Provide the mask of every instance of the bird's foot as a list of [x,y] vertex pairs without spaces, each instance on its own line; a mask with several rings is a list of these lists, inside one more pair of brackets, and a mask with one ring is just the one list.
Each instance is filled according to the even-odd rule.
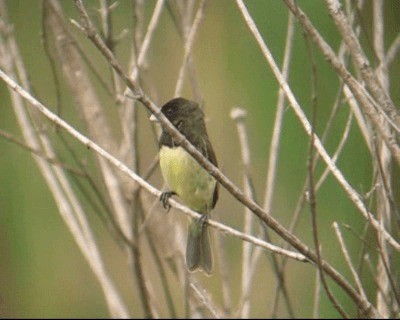
[[209,218],[207,214],[202,214],[198,219],[198,223],[201,227],[203,230],[207,224]]
[[173,191],[166,191],[168,192],[163,192],[159,198],[162,203],[163,207],[167,210],[167,214],[172,206],[168,203],[168,199],[172,196],[177,194]]

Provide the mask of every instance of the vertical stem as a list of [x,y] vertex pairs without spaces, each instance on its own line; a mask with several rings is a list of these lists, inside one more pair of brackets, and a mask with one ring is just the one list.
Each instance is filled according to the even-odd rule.
[[[391,191],[391,164],[392,160],[390,152],[379,136],[376,141],[376,145],[375,149],[377,153],[374,159],[375,165],[375,169],[377,173],[377,206],[378,218],[381,224],[390,231],[391,223],[391,206],[388,195]],[[392,292],[389,278],[387,272],[391,270],[391,264],[390,249],[387,244],[381,233],[378,233],[378,241],[381,252],[378,259],[377,272],[377,281],[379,282],[381,290],[377,290],[377,309],[384,318],[391,317],[391,299]],[[382,86],[387,95],[389,91],[389,86],[388,71],[386,63],[384,47],[384,14],[383,16],[384,2],[381,0],[375,0],[373,3],[374,48],[378,62],[378,67],[376,71],[377,77]],[[390,127],[383,116],[381,122],[386,132],[390,133]],[[389,270],[385,266],[385,260],[389,265]]]

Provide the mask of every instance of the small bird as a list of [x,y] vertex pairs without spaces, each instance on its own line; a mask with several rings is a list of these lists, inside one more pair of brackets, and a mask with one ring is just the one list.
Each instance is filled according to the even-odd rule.
[[[160,196],[164,208],[169,209],[168,198],[173,195],[177,195],[188,207],[202,215],[201,219],[191,219],[188,229],[188,235],[186,251],[186,264],[189,271],[194,271],[199,268],[210,276],[213,268],[213,259],[209,231],[206,225],[205,221],[218,200],[218,185],[215,179],[181,146],[163,129],[159,142],[159,161],[162,174],[169,189]],[[199,151],[212,163],[217,167],[217,161],[207,133],[204,118],[204,114],[197,103],[183,98],[174,98],[161,107],[161,111],[169,120],[188,140]],[[154,114],[150,119],[157,122]]]

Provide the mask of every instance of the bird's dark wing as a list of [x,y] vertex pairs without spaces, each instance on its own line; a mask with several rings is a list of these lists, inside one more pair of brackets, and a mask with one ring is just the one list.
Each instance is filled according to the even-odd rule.
[[[205,154],[201,149],[201,151],[206,158],[214,165],[217,167],[218,167],[218,165],[216,157],[210,141],[211,140],[208,139],[207,138],[205,143],[206,147]],[[218,182],[217,182],[215,187],[212,204],[212,208],[214,208],[218,199],[219,193],[219,187]]]

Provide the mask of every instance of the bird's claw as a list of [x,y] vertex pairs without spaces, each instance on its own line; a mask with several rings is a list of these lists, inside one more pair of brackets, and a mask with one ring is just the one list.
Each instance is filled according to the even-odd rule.
[[161,201],[164,208],[165,209],[167,210],[167,214],[172,206],[168,203],[169,198],[173,195],[176,195],[176,193],[172,191],[166,191],[168,192],[163,192],[160,197],[160,201]]
[[207,214],[203,214],[199,217],[198,222],[201,226],[202,230],[205,227],[209,218]]

